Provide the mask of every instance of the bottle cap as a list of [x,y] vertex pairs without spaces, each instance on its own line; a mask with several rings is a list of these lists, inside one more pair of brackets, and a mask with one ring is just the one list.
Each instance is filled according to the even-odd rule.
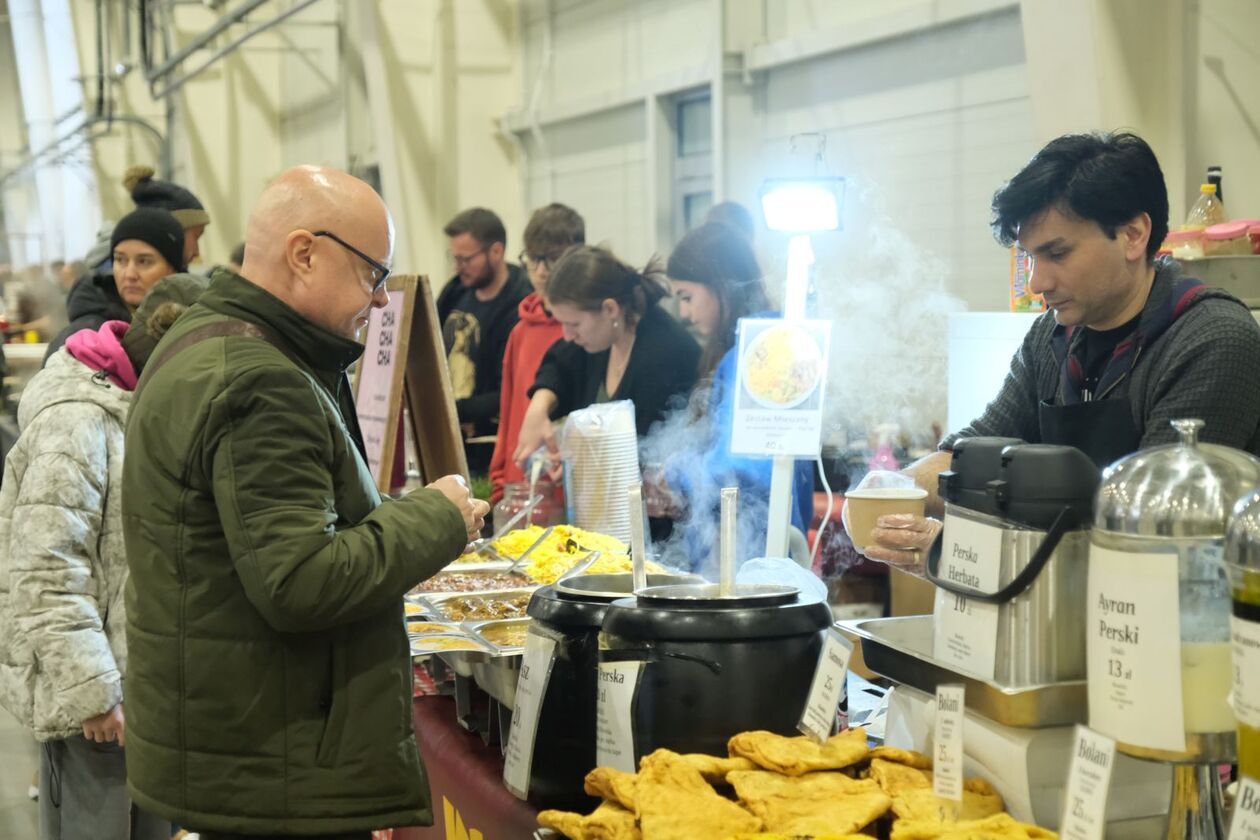
[[1201,193],[1206,194],[1216,194],[1217,188],[1215,184],[1206,183],[1201,185],[1200,189]]

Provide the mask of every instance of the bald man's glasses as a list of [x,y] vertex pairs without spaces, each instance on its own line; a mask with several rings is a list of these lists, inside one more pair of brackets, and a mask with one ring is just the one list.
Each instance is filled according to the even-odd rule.
[[317,231],[312,234],[316,237],[324,237],[329,238],[367,263],[374,271],[372,287],[372,294],[375,295],[384,285],[391,271],[390,268],[378,262],[363,252],[339,237],[330,231]]

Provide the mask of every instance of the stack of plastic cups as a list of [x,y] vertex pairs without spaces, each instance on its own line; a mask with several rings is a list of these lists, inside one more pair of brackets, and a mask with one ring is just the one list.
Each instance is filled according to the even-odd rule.
[[571,413],[565,425],[562,448],[565,461],[565,492],[571,523],[581,528],[613,536],[628,543],[631,533],[629,512],[625,502],[627,488],[641,481],[634,410],[632,401],[620,401],[596,405]]

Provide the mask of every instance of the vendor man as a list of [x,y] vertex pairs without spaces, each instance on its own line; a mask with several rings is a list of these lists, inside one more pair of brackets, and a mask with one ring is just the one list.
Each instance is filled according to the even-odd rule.
[[[1032,258],[1030,288],[1044,298],[1049,311],[1035,322],[1014,357],[1003,386],[978,419],[944,440],[939,451],[906,468],[929,493],[929,514],[941,512],[936,477],[950,466],[952,443],[964,437],[997,436],[1078,447],[1102,467],[1139,449],[1176,441],[1170,420],[1195,417],[1206,422],[1200,439],[1260,454],[1260,328],[1242,301],[1182,274],[1175,260],[1154,257],[1168,230],[1168,199],[1163,175],[1152,149],[1134,133],[1064,135],[1051,142],[993,197],[993,230],[1003,246],[1015,243]],[[942,528],[938,519],[892,515],[879,520],[867,557],[916,569]]]

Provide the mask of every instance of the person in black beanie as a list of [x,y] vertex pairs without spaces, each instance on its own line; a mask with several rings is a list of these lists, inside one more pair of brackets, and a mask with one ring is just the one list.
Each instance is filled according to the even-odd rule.
[[200,254],[199,240],[210,221],[210,217],[197,197],[189,190],[173,182],[154,179],[154,168],[144,165],[133,165],[125,171],[123,184],[139,208],[146,207],[166,210],[180,223],[184,231],[183,248],[183,260],[185,265],[191,264]]
[[184,256],[185,229],[171,212],[150,207],[142,207],[125,216],[115,227],[111,237],[113,275],[96,275],[76,283],[66,303],[70,322],[49,344],[45,361],[62,346],[70,335],[82,329],[98,330],[108,320],[129,320],[149,289],[161,279],[186,268]]

